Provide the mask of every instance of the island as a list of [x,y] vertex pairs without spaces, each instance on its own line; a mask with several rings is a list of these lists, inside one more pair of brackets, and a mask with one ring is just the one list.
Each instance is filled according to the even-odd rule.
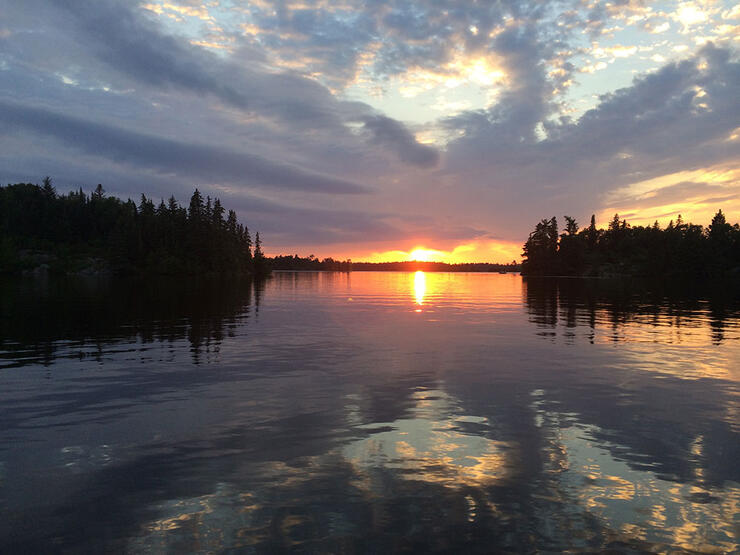
[[662,229],[657,221],[651,226],[632,226],[616,213],[606,229],[598,229],[593,214],[588,227],[581,229],[574,218],[565,215],[566,226],[564,233],[558,234],[558,222],[556,217],[541,220],[530,234],[523,248],[522,274],[529,276],[578,276],[601,277],[636,276],[666,279],[671,277],[704,278],[740,277],[740,225],[728,223],[725,215],[719,209],[706,229],[702,226],[684,222],[681,216]]

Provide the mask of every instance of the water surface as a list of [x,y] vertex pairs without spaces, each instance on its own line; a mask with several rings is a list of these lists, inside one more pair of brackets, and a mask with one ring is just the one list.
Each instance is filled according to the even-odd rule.
[[233,280],[79,281],[7,281],[0,289],[0,552],[65,551],[297,551],[301,552],[629,550],[651,552],[737,552],[740,532],[740,301],[733,287],[648,287],[630,282],[527,280],[513,274],[359,273],[279,273],[264,283]]

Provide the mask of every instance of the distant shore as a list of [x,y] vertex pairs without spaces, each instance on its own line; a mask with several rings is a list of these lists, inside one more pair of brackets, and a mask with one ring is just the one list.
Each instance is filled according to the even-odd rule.
[[508,264],[496,263],[450,263],[426,261],[363,262],[354,262],[350,260],[336,260],[331,258],[319,259],[312,257],[284,256],[276,256],[266,259],[272,271],[409,271],[442,272],[492,272],[509,273],[521,271],[521,265],[514,261]]

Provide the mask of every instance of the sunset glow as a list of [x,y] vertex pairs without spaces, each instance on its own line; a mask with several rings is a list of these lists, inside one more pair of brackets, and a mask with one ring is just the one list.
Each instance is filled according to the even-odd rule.
[[445,254],[444,252],[428,249],[418,248],[409,253],[410,260],[419,261],[441,261]]
[[520,242],[509,242],[484,240],[466,243],[455,246],[449,250],[431,249],[416,247],[409,250],[391,250],[376,252],[358,252],[348,253],[346,257],[358,261],[381,262],[414,261],[429,261],[442,262],[454,264],[458,263],[479,262],[509,263],[514,260],[519,261],[521,257],[522,248]]
[[[618,213],[633,225],[650,225],[656,221],[664,228],[671,220],[675,221],[680,213],[685,222],[701,223],[705,225],[717,211],[717,203],[721,202],[724,212],[731,214],[740,214],[740,196],[737,191],[740,186],[740,166],[733,163],[713,166],[703,169],[668,173],[647,180],[637,181],[621,189],[615,191],[605,199],[606,207],[597,213],[597,221],[605,223]],[[702,182],[702,187],[695,186]]]

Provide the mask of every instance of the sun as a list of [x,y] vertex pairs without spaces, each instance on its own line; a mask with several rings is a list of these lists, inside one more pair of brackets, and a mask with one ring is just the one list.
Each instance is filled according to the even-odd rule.
[[429,260],[433,253],[433,251],[419,248],[410,251],[409,256],[411,260],[419,261],[423,261],[425,262]]
[[433,257],[438,257],[444,254],[440,251],[420,248],[416,248],[409,253],[410,260],[425,262],[432,260]]

